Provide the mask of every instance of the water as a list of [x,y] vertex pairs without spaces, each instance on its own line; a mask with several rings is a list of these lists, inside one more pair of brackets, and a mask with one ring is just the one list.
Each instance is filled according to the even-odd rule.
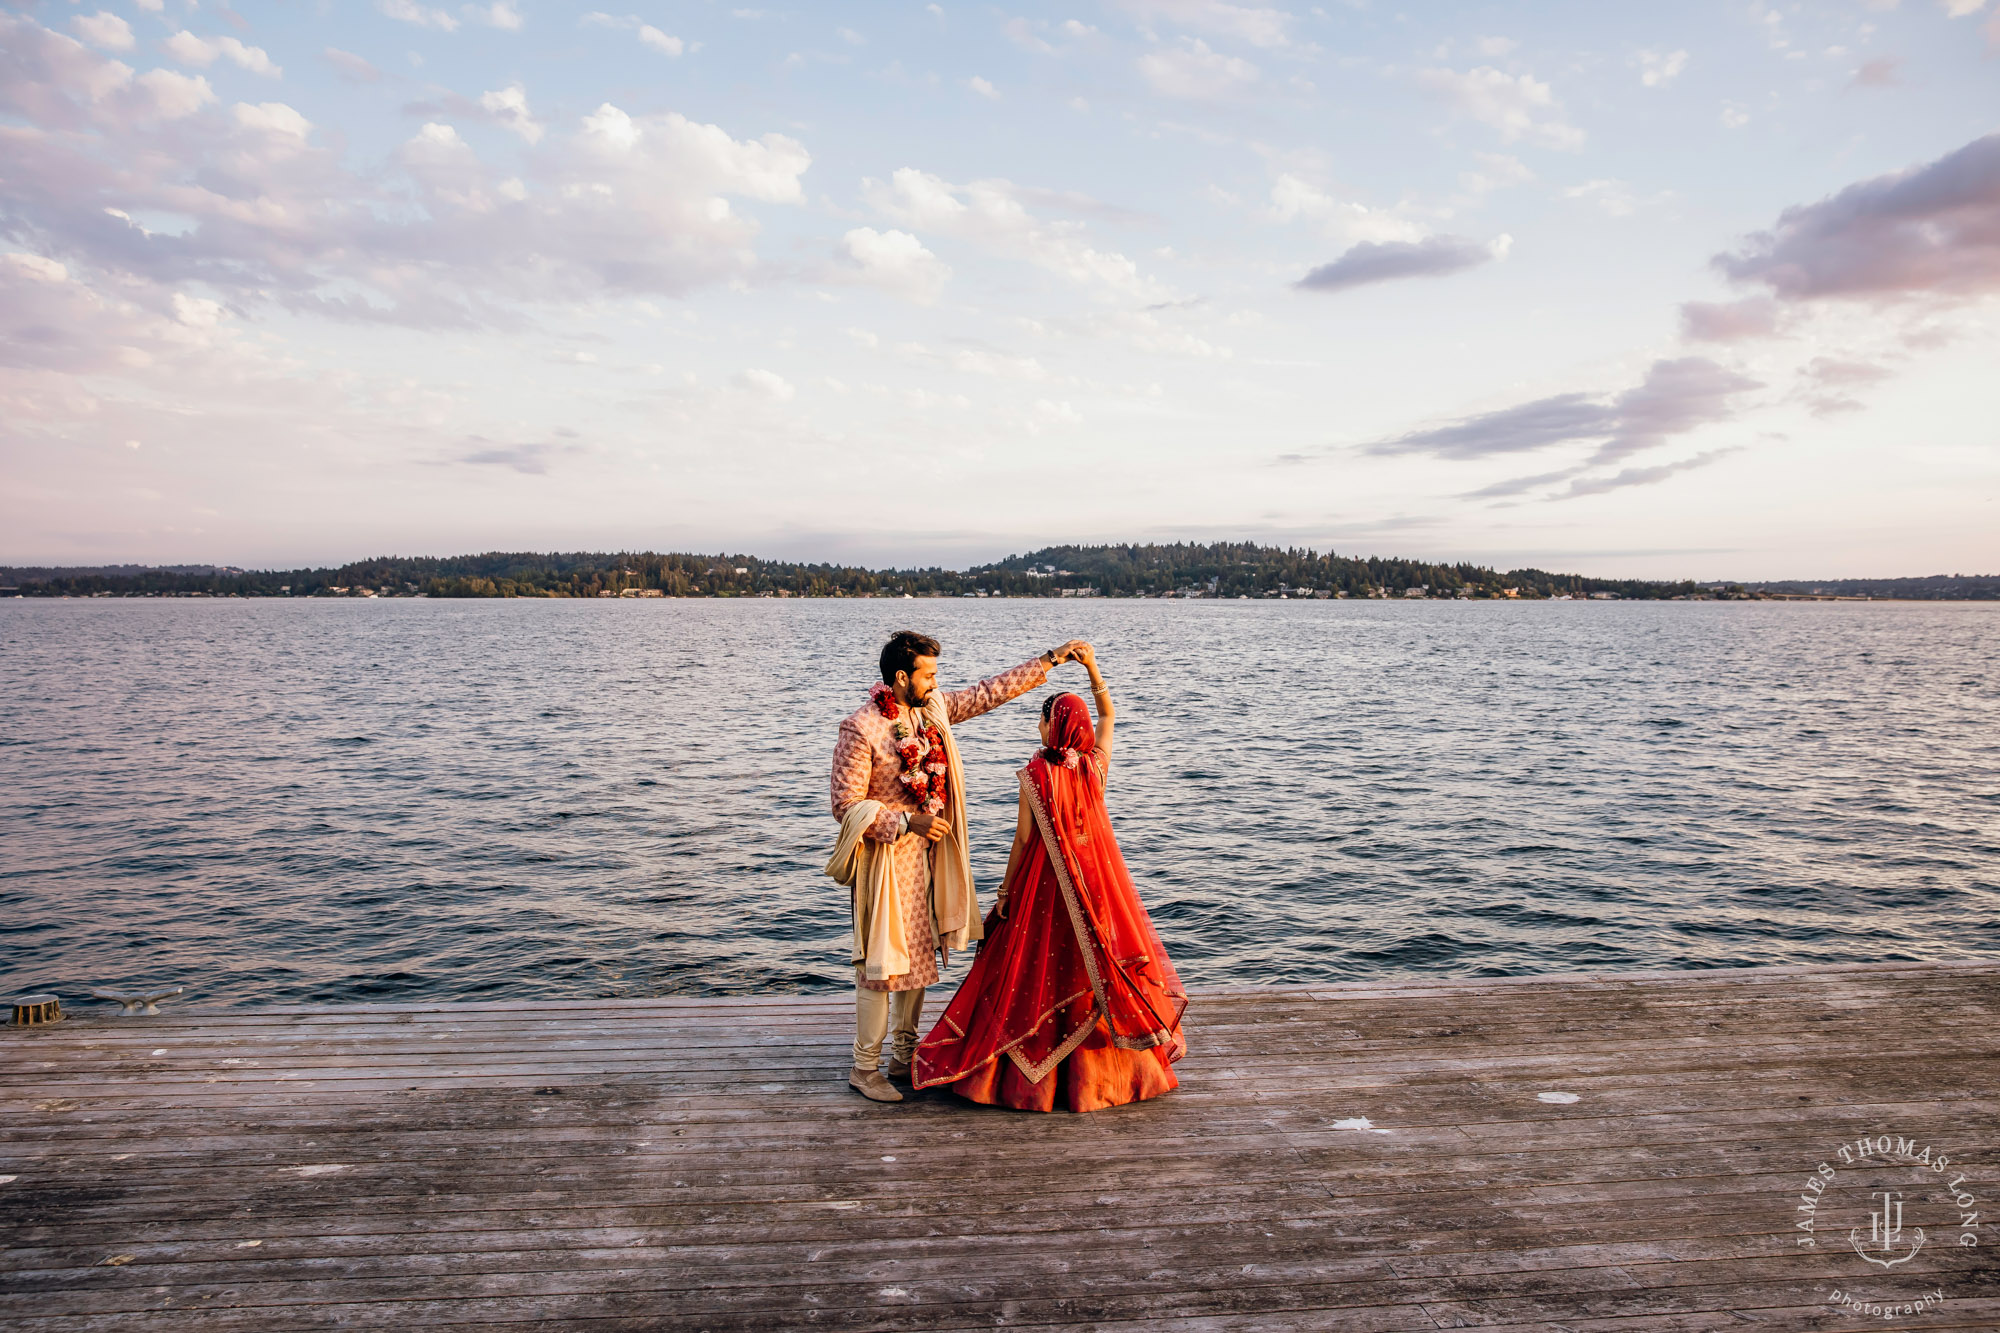
[[[881,639],[906,624],[940,636],[948,684],[1007,667],[1073,634],[1095,640],[1120,708],[1111,813],[1142,893],[1189,984],[2000,956],[2000,606],[1950,605],[956,601],[834,602],[30,601],[0,602],[0,984],[11,990],[174,979],[205,1003],[802,992],[846,986],[846,892],[817,873],[835,837],[826,784],[836,723],[862,701]],[[1035,694],[962,726],[979,882],[989,898],[1011,834],[1015,770],[1034,746]]]

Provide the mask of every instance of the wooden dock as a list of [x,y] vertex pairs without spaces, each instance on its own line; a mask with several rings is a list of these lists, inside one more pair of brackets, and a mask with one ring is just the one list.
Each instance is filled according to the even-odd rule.
[[[108,1017],[87,1009],[54,1027],[0,1032],[0,1326],[13,1333],[84,1330],[377,1328],[834,1329],[1426,1330],[1466,1327],[1614,1330],[2000,1328],[2000,1229],[1984,1223],[1970,1249],[1945,1232],[1892,1276],[1872,1272],[1839,1237],[1802,1252],[1792,1225],[1802,1183],[1845,1142],[1882,1133],[1952,1154],[1987,1213],[2000,1213],[2000,962],[1385,983],[1200,992],[1190,1010],[1182,1090],[1160,1101],[1084,1116],[994,1112],[940,1094],[880,1107],[844,1086],[851,1002],[844,998],[341,1006]],[[1931,1287],[1946,1299],[1920,1316],[1863,1318],[1830,1296]]]

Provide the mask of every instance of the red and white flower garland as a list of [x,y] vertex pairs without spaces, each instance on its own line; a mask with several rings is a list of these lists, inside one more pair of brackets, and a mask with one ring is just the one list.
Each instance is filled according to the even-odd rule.
[[896,747],[905,768],[899,779],[925,813],[935,816],[944,813],[949,796],[948,767],[943,739],[936,726],[927,720],[913,730],[891,688],[879,682],[871,688],[871,699],[882,714],[893,720]]

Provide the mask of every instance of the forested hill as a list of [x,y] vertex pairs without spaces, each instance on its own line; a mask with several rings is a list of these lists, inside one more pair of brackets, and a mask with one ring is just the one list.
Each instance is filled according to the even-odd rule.
[[1878,579],[1799,580],[1752,583],[1745,586],[1752,590],[1776,595],[1850,597],[1881,599],[1947,600],[2000,600],[2000,576],[1938,575],[1918,577]]
[[1610,596],[1625,599],[1810,595],[1946,598],[2000,598],[2000,577],[1842,581],[1748,586],[1610,579],[1532,569],[1500,571],[1472,564],[1351,556],[1241,543],[1051,547],[962,571],[933,568],[875,570],[854,566],[764,560],[750,555],[638,552],[488,553],[450,557],[380,557],[331,568],[256,571],[210,566],[0,569],[0,596],[406,596],[456,597],[783,596],[899,597],[904,596],[1476,597]]
[[967,572],[975,580],[990,573],[1027,577],[1062,588],[1088,587],[1108,596],[1206,595],[1231,598],[1324,593],[1351,597],[1406,596],[1418,589],[1428,596],[1539,597],[1610,592],[1622,597],[1653,598],[1710,594],[1712,590],[1688,583],[1603,579],[1531,569],[1501,571],[1466,563],[1439,564],[1402,558],[1352,557],[1300,548],[1277,548],[1246,543],[1060,546],[1014,557]]

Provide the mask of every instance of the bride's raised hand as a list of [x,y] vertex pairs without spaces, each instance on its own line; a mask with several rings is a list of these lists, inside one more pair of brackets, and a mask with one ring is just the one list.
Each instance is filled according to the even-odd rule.
[[1096,666],[1094,648],[1088,641],[1080,640],[1075,640],[1068,646],[1070,658],[1081,663],[1088,670],[1094,671]]

